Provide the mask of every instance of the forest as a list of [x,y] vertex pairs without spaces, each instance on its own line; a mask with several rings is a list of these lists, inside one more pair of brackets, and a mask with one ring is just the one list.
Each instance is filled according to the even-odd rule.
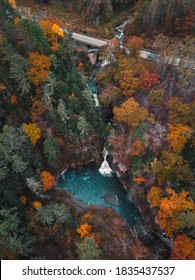
[[[195,61],[194,55],[195,15],[195,0],[72,0],[34,0],[28,1],[0,0],[0,198],[0,258],[8,260],[50,260],[116,259],[125,260],[148,260],[152,259],[195,260],[195,90],[194,85]],[[119,179],[125,187],[127,195],[141,212],[144,222],[131,228],[122,217],[111,208],[92,206],[79,209],[67,191],[55,189],[62,170],[77,170],[91,163],[102,164],[102,151],[105,145],[109,153],[108,162],[115,174],[119,174]],[[109,63],[97,71],[96,66],[91,64],[86,53],[86,47],[72,39],[71,32],[64,32],[66,28],[110,40],[108,44],[99,48],[96,65],[106,59]],[[92,72],[95,78],[100,106],[95,106],[93,96],[86,84]],[[124,38],[122,47],[120,40],[115,36],[114,26],[125,19],[129,19],[123,31]],[[150,50],[155,54],[160,54],[157,61],[144,59],[139,55],[142,49]],[[181,58],[178,66],[165,62],[167,58]],[[28,7],[24,17],[24,7]]]

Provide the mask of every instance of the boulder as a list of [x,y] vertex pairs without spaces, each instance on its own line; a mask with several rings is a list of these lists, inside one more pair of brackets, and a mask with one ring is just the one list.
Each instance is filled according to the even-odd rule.
[[111,193],[107,193],[102,196],[102,197],[106,203],[107,203],[114,206],[119,206],[118,196],[115,194]]

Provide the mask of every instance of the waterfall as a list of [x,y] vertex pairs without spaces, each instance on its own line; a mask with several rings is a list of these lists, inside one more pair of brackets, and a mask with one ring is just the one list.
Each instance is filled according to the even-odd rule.
[[99,169],[99,171],[103,176],[107,176],[111,175],[113,171],[110,167],[106,159],[106,158],[108,154],[108,152],[106,148],[104,146],[103,152],[102,150],[102,155],[104,159],[104,160],[101,165]]

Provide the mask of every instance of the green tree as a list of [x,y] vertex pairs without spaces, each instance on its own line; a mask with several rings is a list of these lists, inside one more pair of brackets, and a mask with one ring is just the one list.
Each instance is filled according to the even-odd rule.
[[19,21],[18,26],[21,30],[22,31],[22,35],[24,42],[25,43],[29,41],[30,41],[30,44],[28,44],[28,49],[29,47],[31,51],[35,52],[37,51],[42,53],[46,55],[51,54],[51,51],[48,43],[48,39],[45,37],[42,29],[36,22],[28,20],[29,19],[23,19]]
[[55,204],[47,204],[49,205],[39,207],[37,212],[36,217],[37,221],[44,225],[59,225],[63,224],[68,221],[71,217],[70,208],[66,206],[63,204],[53,203]]
[[31,236],[26,232],[25,228],[21,227],[21,222],[18,216],[17,210],[16,208],[13,208],[9,209],[4,209],[0,210],[0,255],[1,259],[4,258],[17,258],[23,256],[28,256],[31,254],[35,240],[35,237]]
[[44,142],[43,145],[44,153],[48,161],[48,162],[51,166],[54,165],[58,158],[60,153],[60,148],[58,144],[55,140],[56,139],[51,138],[47,138]]
[[94,240],[93,235],[92,237],[88,237],[83,241],[80,243],[76,243],[77,247],[76,251],[77,251],[79,258],[79,259],[84,260],[92,260],[99,259],[100,255],[101,255],[101,251],[96,244]]

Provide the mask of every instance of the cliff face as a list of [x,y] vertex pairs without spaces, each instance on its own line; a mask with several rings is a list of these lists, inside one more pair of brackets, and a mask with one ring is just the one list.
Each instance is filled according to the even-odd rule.
[[128,199],[133,202],[135,206],[139,209],[146,224],[151,232],[157,232],[162,234],[164,232],[160,227],[156,221],[156,219],[155,210],[152,209],[146,197],[146,195],[144,195],[145,191],[145,186],[141,186],[132,181],[128,172],[128,171],[124,172],[117,163],[113,163],[113,159],[112,156],[108,156],[107,160],[108,160],[110,166],[117,176],[123,185],[127,192]]

